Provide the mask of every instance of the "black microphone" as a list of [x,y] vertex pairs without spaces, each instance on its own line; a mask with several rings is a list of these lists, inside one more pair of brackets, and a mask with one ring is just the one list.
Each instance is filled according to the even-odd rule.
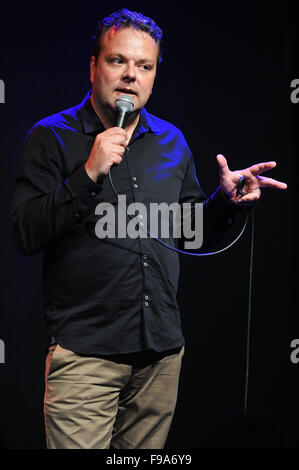
[[115,102],[117,113],[116,123],[115,126],[118,127],[123,128],[125,127],[125,123],[128,116],[133,110],[134,106],[134,102],[133,98],[129,95],[121,94],[117,99]]

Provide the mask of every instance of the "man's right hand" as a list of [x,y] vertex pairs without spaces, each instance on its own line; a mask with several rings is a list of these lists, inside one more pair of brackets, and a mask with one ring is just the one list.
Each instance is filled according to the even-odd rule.
[[127,132],[123,129],[118,127],[114,127],[108,129],[103,132],[98,134],[96,137],[88,159],[85,164],[85,168],[88,175],[95,183],[101,175],[106,175],[113,164],[119,164],[122,160],[123,155],[128,142]]

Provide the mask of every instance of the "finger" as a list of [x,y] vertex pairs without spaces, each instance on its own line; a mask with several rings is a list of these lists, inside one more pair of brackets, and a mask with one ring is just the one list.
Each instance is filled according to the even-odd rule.
[[127,136],[121,135],[113,135],[109,137],[109,143],[111,143],[113,145],[119,145],[125,148],[126,148],[128,141],[126,137]]
[[111,149],[111,153],[113,153],[119,155],[119,156],[123,157],[124,151],[125,150],[123,145],[117,144],[112,144],[110,148]]
[[219,172],[221,176],[227,175],[226,174],[230,171],[228,166],[226,158],[221,154],[219,154],[216,156],[219,168]]
[[106,130],[105,132],[108,134],[108,133],[111,134],[127,135],[127,132],[125,131],[126,130],[120,127],[115,127],[117,126],[113,127],[112,127]]
[[274,161],[269,161],[271,162],[266,162],[255,164],[248,168],[252,174],[252,175],[257,176],[258,174],[262,174],[264,172],[272,169],[276,166],[276,162]]
[[117,164],[118,165],[121,163],[122,159],[122,157],[118,155],[115,155],[112,160],[113,164]]
[[126,147],[128,145],[129,141],[128,135],[126,131],[124,129],[116,127],[113,127],[115,128],[111,128],[114,130],[113,135],[118,136],[123,138],[122,144],[123,146],[123,142]]
[[258,200],[261,196],[261,190],[259,189],[257,189],[253,191],[239,198],[238,197],[236,203],[239,205],[248,205],[252,204]]
[[95,140],[96,144],[98,141],[99,143],[103,142],[114,141],[117,139],[117,141],[126,141],[127,139],[127,134],[123,129],[117,128],[110,128],[105,131],[97,134]]
[[121,136],[127,139],[127,133],[124,129],[116,127],[112,127],[97,135],[97,138],[106,137],[110,137],[108,138],[119,136]]
[[270,178],[264,177],[260,177],[258,176],[257,178],[259,183],[259,187],[266,188],[283,189],[281,190],[287,189],[287,184],[283,182]]

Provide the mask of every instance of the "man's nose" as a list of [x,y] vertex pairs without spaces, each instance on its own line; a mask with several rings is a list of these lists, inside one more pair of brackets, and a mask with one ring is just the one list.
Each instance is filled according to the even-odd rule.
[[132,82],[136,80],[136,71],[134,62],[128,61],[126,65],[126,67],[123,73],[123,80],[127,82]]

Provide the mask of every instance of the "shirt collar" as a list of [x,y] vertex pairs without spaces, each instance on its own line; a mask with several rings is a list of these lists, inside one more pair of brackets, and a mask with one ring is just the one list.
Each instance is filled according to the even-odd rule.
[[[91,91],[89,91],[83,100],[78,106],[78,110],[80,114],[84,131],[87,134],[99,133],[105,130],[105,127],[96,113],[91,103],[90,96],[91,98]],[[153,119],[153,117],[147,112],[145,108],[141,108],[139,121],[135,130],[134,135],[136,137],[141,134],[151,131],[155,133],[159,133],[160,131]]]
[[138,133],[144,133],[150,131],[154,133],[158,133],[161,131],[154,121],[153,116],[147,112],[145,108],[142,108],[141,112],[140,113],[140,117],[139,122],[137,126]]
[[97,133],[101,132],[105,129],[103,124],[98,116],[94,110],[90,100],[91,92],[90,90],[80,104],[79,103],[78,109],[80,114],[84,132],[87,134],[91,134],[97,132]]

